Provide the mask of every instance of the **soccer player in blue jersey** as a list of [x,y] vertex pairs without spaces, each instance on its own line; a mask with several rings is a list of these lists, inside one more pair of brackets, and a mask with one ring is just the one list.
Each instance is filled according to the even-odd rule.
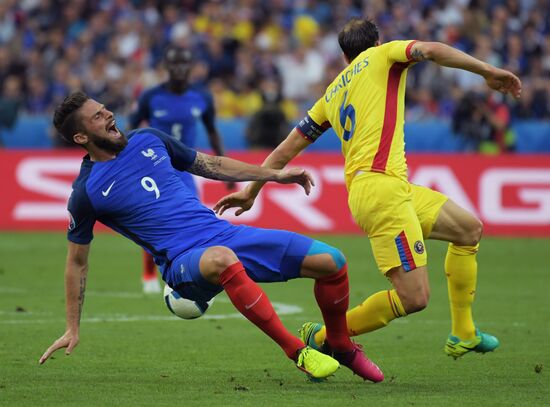
[[[130,117],[129,124],[131,128],[136,128],[145,123],[149,126],[160,130],[172,136],[189,147],[195,148],[197,137],[197,130],[198,122],[202,121],[207,133],[211,148],[217,156],[223,156],[223,149],[221,140],[215,125],[215,110],[212,95],[205,89],[189,83],[189,76],[192,65],[192,54],[189,49],[170,44],[166,50],[164,56],[164,63],[169,76],[167,81],[144,92],[139,99],[137,109]],[[144,251],[143,260],[143,288],[145,293],[156,293],[161,291],[152,256]],[[193,192],[197,194],[196,186],[191,175],[187,172],[181,172],[180,176]],[[228,188],[232,189],[233,185],[228,182]]]
[[[348,337],[345,313],[350,303],[346,260],[341,252],[326,244],[291,232],[236,226],[216,217],[214,212],[204,207],[178,175],[179,170],[210,178],[228,181],[258,180],[301,184],[308,194],[312,184],[311,176],[302,169],[278,170],[263,168],[223,157],[212,156],[197,152],[157,129],[146,128],[133,131],[126,137],[117,127],[112,113],[101,104],[81,92],[76,92],[66,98],[54,113],[54,125],[64,138],[85,148],[89,154],[84,158],[68,204],[70,216],[68,251],[65,271],[67,331],[48,348],[38,362],[43,363],[58,349],[66,347],[68,355],[79,342],[79,327],[88,270],[88,257],[95,222],[99,221],[132,240],[153,255],[165,282],[183,297],[196,301],[208,301],[224,289],[235,307],[249,320],[275,341],[298,367],[315,378],[324,378],[335,372],[340,362],[364,379],[378,382],[383,380],[383,374]],[[332,357],[308,347],[284,327],[266,295],[256,282],[286,281],[298,277],[315,278],[314,293],[327,327],[327,342],[333,350]]]

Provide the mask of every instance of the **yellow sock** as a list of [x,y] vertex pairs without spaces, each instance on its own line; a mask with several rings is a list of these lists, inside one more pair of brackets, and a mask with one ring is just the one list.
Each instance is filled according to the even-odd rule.
[[[348,332],[350,336],[355,336],[376,330],[385,326],[394,319],[400,317],[407,315],[399,298],[394,290],[385,290],[374,294],[369,297],[361,304],[352,309],[347,312],[347,320]],[[326,337],[326,328],[323,326],[321,330],[316,333],[314,338],[315,342],[319,345],[323,343]]]
[[477,275],[477,265],[476,256],[479,245],[473,246],[457,246],[451,243],[448,248],[445,263],[445,272],[447,276],[448,288],[452,321],[452,335],[458,336],[461,340],[468,340],[475,338],[475,328],[472,316],[472,305],[475,295]]

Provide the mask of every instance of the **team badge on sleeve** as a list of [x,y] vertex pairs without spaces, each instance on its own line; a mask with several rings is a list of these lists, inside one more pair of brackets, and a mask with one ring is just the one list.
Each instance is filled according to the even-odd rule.
[[422,241],[419,240],[414,243],[414,249],[417,254],[423,254],[425,249],[424,248],[424,243],[423,245]]

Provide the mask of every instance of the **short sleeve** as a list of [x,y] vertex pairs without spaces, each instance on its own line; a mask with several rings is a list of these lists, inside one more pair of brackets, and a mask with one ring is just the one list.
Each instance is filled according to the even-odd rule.
[[324,99],[320,98],[308,112],[308,113],[299,123],[296,128],[302,136],[311,142],[316,141],[325,131],[331,127],[331,126],[326,116]]
[[153,128],[148,128],[140,131],[146,130],[160,139],[165,145],[173,167],[180,171],[186,171],[194,162],[196,157],[197,151],[188,147],[180,141],[161,131]]
[[93,239],[93,230],[96,220],[96,216],[95,211],[87,194],[84,188],[80,187],[73,190],[68,202],[69,224],[67,235],[68,240],[74,243],[81,244],[89,244]]
[[412,62],[411,50],[416,40],[406,40],[404,41],[393,41],[386,44],[388,58],[390,62]]
[[150,90],[145,92],[138,98],[137,109],[129,116],[129,122],[130,128],[136,128],[143,120],[150,121],[150,109],[149,104],[152,94]]

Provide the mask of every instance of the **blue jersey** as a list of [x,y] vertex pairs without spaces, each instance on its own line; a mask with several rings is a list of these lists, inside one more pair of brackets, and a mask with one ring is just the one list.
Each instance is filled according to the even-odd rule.
[[215,114],[213,99],[207,91],[195,86],[191,86],[182,94],[173,93],[168,88],[167,83],[163,83],[144,92],[139,99],[137,111],[130,118],[131,129],[137,127],[142,120],[147,120],[150,126],[171,135],[191,148],[196,146],[198,120],[202,121],[207,129],[214,128]]
[[162,132],[149,127],[130,132],[128,144],[115,159],[103,162],[92,162],[87,155],[83,160],[79,175],[73,184],[73,189],[68,205],[70,220],[68,239],[76,244],[89,244],[93,238],[93,226],[97,220],[130,239],[152,254],[159,265],[168,264],[178,255],[192,248],[203,244],[234,226],[228,222],[217,218],[213,211],[203,206],[179,175],[180,171],[185,171],[195,160],[196,152]]

